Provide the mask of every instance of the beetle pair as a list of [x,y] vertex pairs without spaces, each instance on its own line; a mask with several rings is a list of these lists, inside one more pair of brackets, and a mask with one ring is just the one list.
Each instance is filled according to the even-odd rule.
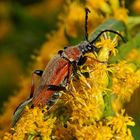
[[88,13],[90,12],[88,8],[85,8],[85,41],[84,41],[77,45],[64,48],[64,50],[60,50],[56,56],[52,59],[50,60],[45,69],[44,72],[40,70],[36,70],[33,74],[33,78],[34,78],[34,74],[41,76],[40,80],[37,87],[34,90],[34,82],[32,83],[30,99],[27,100],[20,104],[17,110],[14,115],[13,123],[15,124],[15,123],[18,119],[24,108],[28,103],[32,103],[32,107],[36,106],[40,106],[42,107],[46,105],[47,103],[48,108],[49,108],[56,103],[56,101],[60,96],[59,92],[65,89],[66,85],[70,82],[71,76],[76,72],[78,67],[86,62],[86,58],[85,54],[87,53],[94,52],[98,53],[99,49],[95,46],[94,42],[105,32],[110,32],[116,34],[121,37],[124,42],[125,40],[122,35],[115,31],[107,29],[102,31],[98,34],[96,38],[91,41],[88,40],[88,28],[87,24],[88,18]]

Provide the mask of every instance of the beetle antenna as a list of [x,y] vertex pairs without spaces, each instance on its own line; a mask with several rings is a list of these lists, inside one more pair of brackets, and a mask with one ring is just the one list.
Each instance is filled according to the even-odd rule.
[[90,13],[90,10],[87,8],[85,8],[85,37],[86,41],[90,42],[88,40],[88,13]]
[[128,40],[121,35],[121,34],[116,31],[108,29],[101,31],[95,39],[90,42],[90,44],[92,44],[105,32],[110,32],[116,34],[126,43],[127,41]]

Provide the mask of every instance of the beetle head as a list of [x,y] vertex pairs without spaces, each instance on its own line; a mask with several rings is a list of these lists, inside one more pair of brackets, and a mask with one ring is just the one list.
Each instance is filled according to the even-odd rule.
[[79,48],[83,55],[87,53],[94,52],[98,52],[99,50],[95,45],[90,43],[91,42],[85,41],[84,41],[79,44]]

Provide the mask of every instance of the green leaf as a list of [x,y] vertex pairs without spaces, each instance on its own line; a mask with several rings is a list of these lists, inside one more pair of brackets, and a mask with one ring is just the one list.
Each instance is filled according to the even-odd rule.
[[134,117],[135,125],[134,127],[130,127],[132,132],[132,134],[135,140],[139,140],[140,138],[140,132],[139,134],[140,130],[140,121],[139,117],[135,118],[137,117]]
[[127,54],[133,49],[135,48],[139,50],[137,51],[140,51],[140,33],[138,34],[132,39],[125,44],[121,45],[118,49],[119,53],[115,56],[113,56],[110,60],[110,62],[117,62],[121,60],[124,60],[125,59]]
[[27,140],[34,140],[35,136],[36,135],[31,134],[29,135]]
[[28,99],[21,103],[17,108],[13,116],[12,121],[12,126],[15,126],[16,123],[19,119],[20,118],[23,111],[26,105],[29,105],[27,104],[31,103],[32,99],[31,97],[30,99]]
[[[118,20],[114,19],[109,19],[107,20],[100,25],[94,30],[96,31],[93,31],[89,37],[89,41],[91,41],[95,39],[100,33],[102,31],[107,29],[110,30],[116,31],[119,32],[117,31],[122,32],[126,32],[126,27],[124,23]],[[66,32],[65,30],[65,35],[70,43],[74,44],[78,44],[81,40],[82,39],[81,37],[77,38],[70,37]]]
[[124,23],[118,20],[114,19],[109,19],[107,20],[96,28],[96,30],[92,33],[91,34],[89,40],[91,41],[95,39],[100,33],[102,31],[107,29],[115,31],[124,32],[126,32],[126,27]]
[[140,16],[134,16],[136,17],[132,16],[134,17],[129,16],[128,21],[128,25],[127,23],[128,30],[130,30],[135,27],[135,26],[140,25]]
[[103,115],[103,117],[112,116],[115,114],[112,107],[112,101],[114,97],[114,95],[110,93],[107,93],[104,97],[105,107]]

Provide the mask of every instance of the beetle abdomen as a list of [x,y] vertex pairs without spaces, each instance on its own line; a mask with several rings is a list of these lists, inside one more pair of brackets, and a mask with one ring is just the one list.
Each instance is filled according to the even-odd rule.
[[[57,91],[48,89],[48,86],[51,85],[60,86],[60,85],[65,83],[67,82],[63,82],[68,75],[69,74],[69,70],[71,66],[69,63],[70,62],[66,60],[57,55],[57,56],[52,59],[48,64],[46,67],[44,72],[42,76],[36,89],[35,90],[33,97],[33,105],[36,106],[40,105],[43,106],[47,104],[49,105],[49,101],[52,102],[53,102],[54,99],[55,101],[55,94]],[[67,85],[63,85],[61,86],[66,86]]]

